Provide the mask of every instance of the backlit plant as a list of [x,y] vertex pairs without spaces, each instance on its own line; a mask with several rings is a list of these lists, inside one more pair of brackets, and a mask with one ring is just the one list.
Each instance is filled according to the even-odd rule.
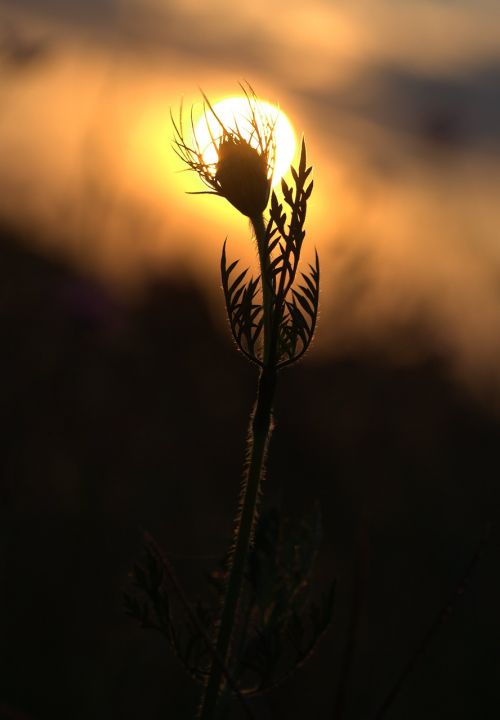
[[[240,700],[248,716],[253,716],[246,697],[269,689],[287,678],[310,654],[331,619],[333,587],[319,607],[309,599],[309,580],[321,533],[319,513],[315,511],[294,527],[272,512],[259,519],[259,505],[267,451],[273,427],[273,404],[278,371],[296,362],[308,350],[315,331],[318,311],[320,273],[318,256],[303,270],[300,265],[307,209],[313,186],[303,140],[298,168],[291,168],[292,183],[281,180],[282,200],[271,187],[276,150],[275,123],[261,109],[252,88],[244,88],[248,106],[247,115],[229,126],[218,117],[216,110],[204,95],[204,111],[215,119],[218,130],[209,134],[217,159],[209,164],[197,139],[192,116],[186,132],[181,108],[178,119],[173,118],[174,148],[183,162],[201,178],[207,189],[199,192],[222,196],[250,220],[258,249],[259,271],[255,277],[236,260],[229,260],[224,242],[221,259],[221,275],[228,319],[235,343],[246,358],[259,368],[257,399],[251,415],[247,459],[235,523],[234,539],[225,569],[212,575],[215,598],[214,604],[193,606],[186,598],[164,553],[149,535],[146,539],[146,563],[134,569],[135,593],[126,595],[127,609],[145,625],[161,630],[192,677],[205,685],[199,715],[202,720],[221,717],[232,696]],[[184,622],[174,619],[175,604],[183,610]]]

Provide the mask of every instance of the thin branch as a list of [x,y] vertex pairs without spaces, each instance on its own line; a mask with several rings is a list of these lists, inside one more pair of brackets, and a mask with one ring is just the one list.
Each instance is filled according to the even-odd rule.
[[399,694],[406,680],[441,628],[451,615],[457,603],[463,594],[472,574],[478,563],[484,548],[492,532],[492,525],[488,524],[475,552],[453,592],[445,605],[441,607],[434,620],[429,627],[420,644],[403,668],[396,681],[375,715],[373,720],[381,720],[386,717],[388,711]]
[[353,600],[347,635],[346,645],[344,651],[340,671],[333,717],[336,720],[340,720],[344,717],[347,704],[349,684],[351,679],[356,648],[358,644],[361,616],[365,599],[368,568],[368,531],[366,514],[363,512],[360,522],[355,563]]

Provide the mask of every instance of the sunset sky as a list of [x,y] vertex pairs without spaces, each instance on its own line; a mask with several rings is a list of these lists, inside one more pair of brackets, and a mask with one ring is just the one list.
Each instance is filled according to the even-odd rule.
[[[187,270],[204,283],[209,294],[218,292],[218,257],[226,235],[230,254],[252,261],[255,254],[246,220],[219,198],[189,196],[184,191],[202,189],[196,176],[185,173],[171,149],[170,110],[200,102],[200,87],[215,101],[238,93],[238,82],[248,81],[263,99],[279,104],[292,123],[298,138],[304,133],[316,183],[307,224],[309,253],[317,246],[322,260],[323,297],[318,348],[337,356],[349,348],[367,345],[404,357],[433,351],[449,358],[458,378],[500,390],[500,208],[498,201],[500,140],[500,5],[494,0],[359,0],[348,3],[332,0],[255,2],[248,3],[142,0],[0,0],[0,212],[4,220],[25,230],[45,251],[66,257],[120,290],[140,288],[151,275]],[[415,337],[414,328],[424,328],[423,339]]]
[[[231,612],[242,627],[225,633],[231,649],[214,655],[227,660],[229,679],[259,681],[249,649],[270,659],[261,679],[283,672],[287,681],[251,700],[257,718],[497,720],[500,703],[499,661],[500,353],[500,0],[0,0],[0,479],[0,720],[146,720],[192,718],[202,693],[174,657],[184,650],[191,674],[202,680],[210,659],[204,631],[217,621],[226,559],[236,557],[245,594]],[[318,250],[321,272],[318,319],[310,348],[295,366],[283,368],[274,394],[277,341],[282,359],[310,339],[296,314],[293,329],[262,279],[249,219],[222,197],[190,194],[207,189],[175,154],[171,114],[202,117],[204,92],[213,104],[242,94],[241,84],[284,112],[296,133],[296,165],[303,136],[314,179],[300,260],[305,271]],[[254,324],[262,372],[237,350],[226,312],[220,269],[225,239],[228,264],[242,260],[229,282],[250,264],[257,295],[232,294]],[[296,622],[310,584],[315,601],[336,580],[334,619],[308,665],[289,679],[286,664],[310,652],[309,630],[323,629],[325,611],[307,613],[307,633]],[[176,632],[145,632],[123,612],[123,591],[135,590],[143,561],[151,588],[131,602],[146,627],[143,601],[151,597],[160,627],[173,612]],[[227,142],[227,157],[252,161],[259,212],[268,195],[260,158]],[[142,551],[144,530],[156,539],[163,571],[154,570]],[[233,542],[239,517],[250,534],[256,501],[264,519],[251,538]],[[296,283],[284,297],[305,309],[317,300],[315,290],[298,300]],[[269,618],[270,634],[243,630]],[[283,658],[277,650],[289,634],[291,643]],[[175,635],[179,646],[174,654],[166,647]],[[293,592],[280,578],[294,578]]]

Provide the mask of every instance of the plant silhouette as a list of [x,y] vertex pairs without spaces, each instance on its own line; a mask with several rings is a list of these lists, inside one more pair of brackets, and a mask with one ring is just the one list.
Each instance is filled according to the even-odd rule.
[[[278,371],[296,362],[308,350],[314,335],[318,312],[320,271],[317,252],[313,264],[302,270],[300,264],[308,202],[314,186],[303,140],[298,167],[291,169],[293,184],[281,181],[282,201],[271,186],[276,148],[275,123],[260,110],[258,99],[250,86],[242,87],[249,107],[244,120],[251,132],[243,134],[237,121],[227,127],[204,94],[204,110],[215,118],[219,132],[209,134],[218,159],[212,165],[206,162],[196,136],[191,112],[191,140],[184,129],[182,105],[177,120],[172,117],[175,150],[184,163],[199,176],[209,189],[201,192],[223,197],[250,220],[258,251],[259,271],[254,278],[247,269],[240,269],[238,260],[228,260],[225,241],[222,249],[221,276],[228,320],[234,341],[241,353],[259,369],[257,400],[251,413],[246,464],[234,527],[234,539],[225,566],[210,577],[215,602],[193,607],[184,595],[168,559],[150,536],[146,537],[146,559],[144,565],[135,567],[133,575],[135,592],[126,596],[126,610],[144,625],[161,631],[192,678],[205,685],[198,718],[209,720],[223,716],[233,695],[238,698],[248,716],[253,715],[245,698],[270,689],[284,680],[309,657],[331,620],[334,593],[334,583],[319,606],[309,599],[310,576],[320,541],[321,522],[318,510],[293,527],[274,512],[258,517],[267,452],[273,428],[273,405]],[[173,597],[185,617],[181,623],[173,611]]]

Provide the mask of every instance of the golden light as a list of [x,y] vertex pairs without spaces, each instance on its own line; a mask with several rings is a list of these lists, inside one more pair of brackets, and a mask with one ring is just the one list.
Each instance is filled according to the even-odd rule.
[[[295,135],[290,122],[286,116],[278,107],[264,101],[256,100],[255,104],[257,124],[261,124],[260,116],[274,124],[274,132],[276,140],[276,154],[272,185],[276,185],[289,168],[294,157],[296,144]],[[223,99],[213,105],[213,110],[227,128],[233,128],[237,126],[242,136],[249,141],[251,145],[257,148],[258,142],[255,136],[251,137],[251,128],[249,122],[244,119],[249,117],[249,102],[247,97],[242,96]],[[198,143],[203,153],[203,160],[208,164],[215,164],[217,160],[217,153],[211,138],[217,139],[221,136],[220,124],[209,109],[201,118],[196,125],[194,131]]]

